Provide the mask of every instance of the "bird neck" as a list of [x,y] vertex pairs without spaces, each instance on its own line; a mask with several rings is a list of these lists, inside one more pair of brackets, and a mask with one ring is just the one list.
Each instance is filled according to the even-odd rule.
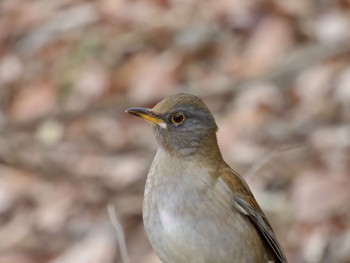
[[196,153],[198,159],[203,162],[208,163],[206,164],[221,163],[223,160],[222,155],[219,147],[217,141],[216,133],[212,135],[209,135],[207,138],[205,137],[202,139]]
[[197,142],[186,147],[186,146],[179,147],[178,149],[175,149],[168,144],[159,144],[160,149],[161,148],[170,156],[188,161],[194,161],[202,163],[204,165],[211,165],[223,162],[223,159],[217,142],[216,133],[211,133],[204,136]]

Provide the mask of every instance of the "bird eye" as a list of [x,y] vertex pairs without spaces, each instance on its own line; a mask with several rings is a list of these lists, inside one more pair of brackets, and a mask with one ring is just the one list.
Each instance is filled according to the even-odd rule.
[[185,115],[182,113],[176,113],[172,116],[171,120],[173,124],[178,125],[179,125],[183,123],[185,119]]

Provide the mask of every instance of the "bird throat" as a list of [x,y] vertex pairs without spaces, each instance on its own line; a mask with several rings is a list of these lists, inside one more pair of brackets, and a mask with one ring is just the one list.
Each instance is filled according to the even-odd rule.
[[209,133],[201,138],[184,139],[177,135],[172,136],[162,129],[157,128],[159,129],[155,129],[155,136],[158,143],[159,148],[163,149],[168,155],[174,157],[179,158],[183,158],[187,160],[195,160],[208,163],[216,162],[223,159],[217,142],[216,133]]

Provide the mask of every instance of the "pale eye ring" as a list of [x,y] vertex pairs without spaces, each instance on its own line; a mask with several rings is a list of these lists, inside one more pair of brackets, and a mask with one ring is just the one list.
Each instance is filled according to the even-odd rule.
[[179,112],[180,113],[175,113],[171,118],[171,120],[174,125],[178,125],[182,124],[185,120],[186,118],[184,114]]

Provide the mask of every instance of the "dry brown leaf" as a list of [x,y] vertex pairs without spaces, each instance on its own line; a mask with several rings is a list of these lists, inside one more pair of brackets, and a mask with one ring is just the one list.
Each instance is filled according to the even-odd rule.
[[9,109],[8,114],[12,121],[27,121],[31,119],[40,117],[53,111],[56,107],[56,101],[57,99],[55,86],[49,81],[44,80],[38,83],[34,83],[28,86],[22,87],[16,95]]

